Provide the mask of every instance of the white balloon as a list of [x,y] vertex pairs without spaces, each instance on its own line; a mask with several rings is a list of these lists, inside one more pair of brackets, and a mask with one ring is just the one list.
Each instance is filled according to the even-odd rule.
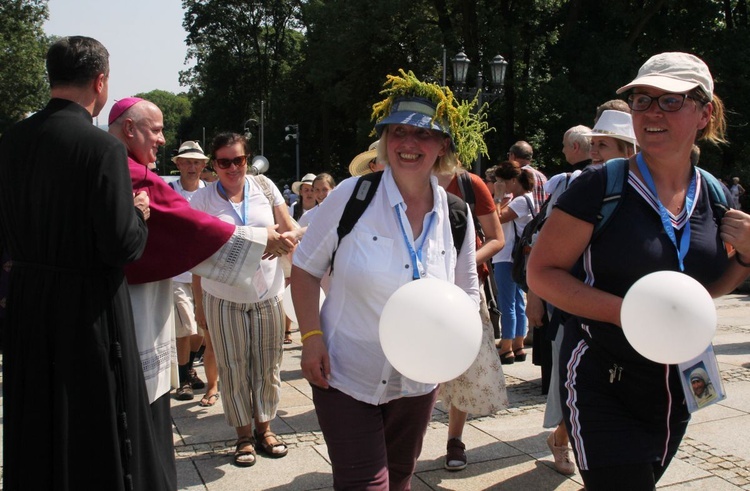
[[[282,303],[286,316],[294,323],[298,323],[297,317],[294,308],[292,296],[291,291],[291,287],[287,286],[284,291],[282,297]],[[323,303],[325,299],[325,294],[321,287],[320,295],[319,308],[322,308]]]
[[447,281],[431,278],[426,278],[407,283],[394,292],[384,306],[379,325],[379,334],[381,345],[386,357],[393,367],[406,377],[421,383],[439,383],[454,379],[468,369],[477,356],[482,338],[482,329],[478,306],[461,288]]
[[709,293],[698,281],[682,273],[671,271],[658,271],[645,276],[634,283],[624,297],[621,310],[621,320],[624,333],[628,341],[641,355],[655,362],[667,364],[678,364],[689,360],[699,355],[709,346],[716,330],[717,316],[715,305]]

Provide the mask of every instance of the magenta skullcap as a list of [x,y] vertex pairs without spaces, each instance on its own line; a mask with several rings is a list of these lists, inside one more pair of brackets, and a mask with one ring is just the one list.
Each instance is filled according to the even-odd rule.
[[121,99],[114,104],[110,111],[108,120],[108,124],[111,125],[115,121],[128,109],[137,103],[143,100],[143,99],[136,97],[129,97],[127,98]]

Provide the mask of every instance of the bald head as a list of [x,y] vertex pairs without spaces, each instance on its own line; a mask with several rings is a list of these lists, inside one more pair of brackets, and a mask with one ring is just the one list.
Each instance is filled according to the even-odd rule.
[[518,162],[523,166],[526,165],[530,165],[533,157],[533,149],[529,143],[525,141],[518,141],[512,145],[509,150],[509,159]]
[[132,105],[126,110],[114,121],[109,126],[109,132],[122,141],[127,147],[129,156],[142,165],[147,166],[156,161],[159,147],[165,144],[163,133],[163,116],[161,110],[150,101],[142,100]]

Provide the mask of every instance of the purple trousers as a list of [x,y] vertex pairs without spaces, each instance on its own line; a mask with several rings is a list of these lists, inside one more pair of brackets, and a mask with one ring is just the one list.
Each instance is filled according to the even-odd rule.
[[437,396],[437,390],[421,396],[400,398],[381,405],[373,405],[359,401],[334,388],[325,389],[312,385],[313,400],[320,426],[326,442],[333,469],[334,489],[340,490],[394,491],[411,489],[411,480],[422,446],[423,440]]

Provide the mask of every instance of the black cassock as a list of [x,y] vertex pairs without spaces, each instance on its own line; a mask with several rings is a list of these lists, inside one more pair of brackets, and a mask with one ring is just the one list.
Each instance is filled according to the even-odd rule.
[[121,266],[139,257],[146,244],[147,225],[134,207],[125,148],[118,140],[92,124],[90,114],[76,103],[54,98],[45,109],[7,130],[0,141],[0,234],[13,260],[8,301],[8,322],[3,356],[4,412],[4,490],[124,490],[175,490],[176,479],[162,462],[175,457],[157,455],[153,428],[133,326],[132,310]]

